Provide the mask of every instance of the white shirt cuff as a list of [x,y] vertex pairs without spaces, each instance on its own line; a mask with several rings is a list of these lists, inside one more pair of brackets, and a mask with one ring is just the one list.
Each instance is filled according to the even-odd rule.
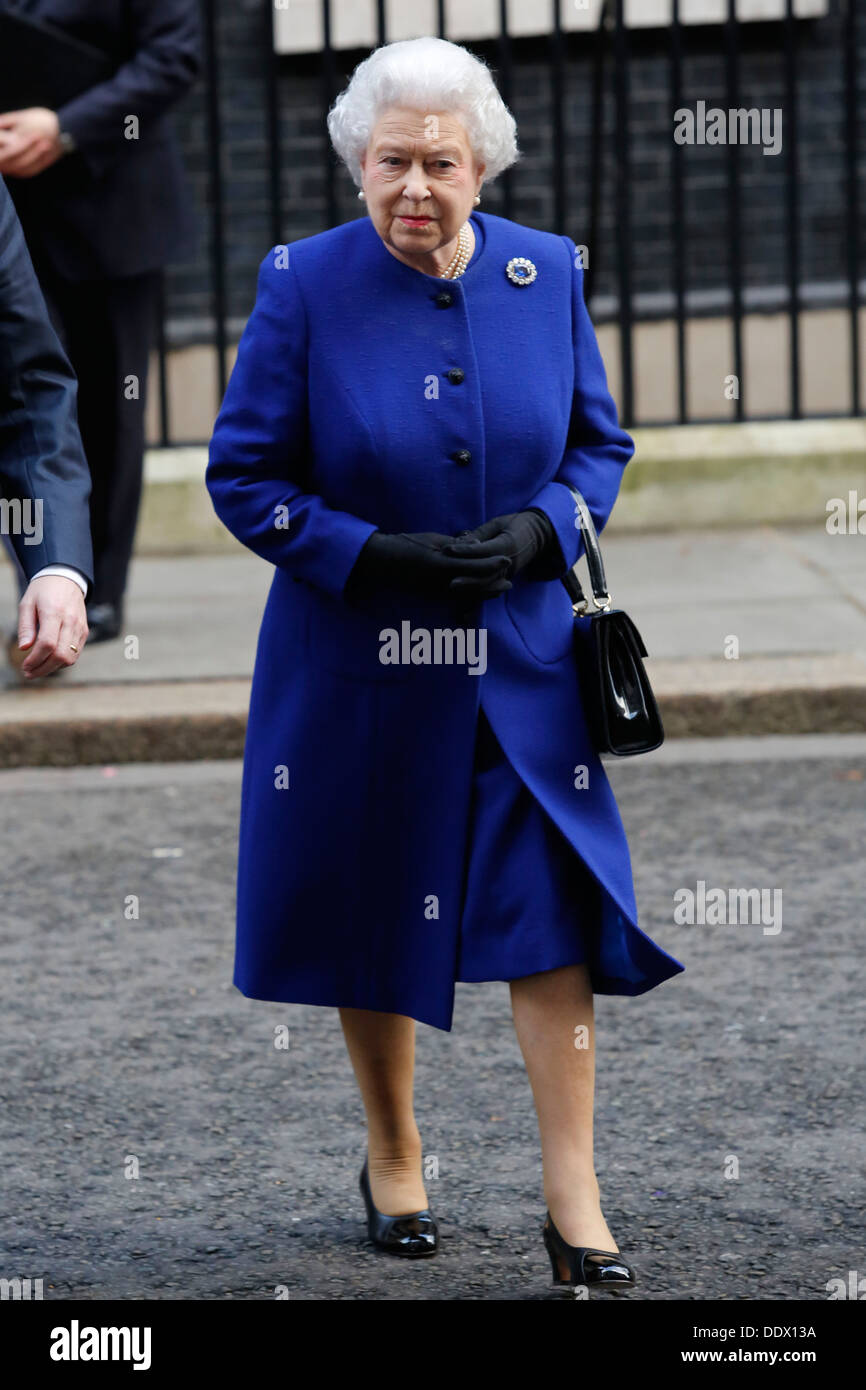
[[82,573],[73,567],[57,564],[44,567],[31,578],[35,579],[48,576],[56,576],[65,577],[77,583],[86,597],[88,586],[88,581]]

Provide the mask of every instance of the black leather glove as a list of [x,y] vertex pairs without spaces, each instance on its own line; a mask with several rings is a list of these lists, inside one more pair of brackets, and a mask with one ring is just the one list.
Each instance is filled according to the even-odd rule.
[[[505,557],[508,562],[507,575],[510,579],[523,570],[527,579],[540,580],[560,577],[565,571],[566,565],[554,527],[545,513],[539,509],[531,509],[494,518],[471,532],[464,533],[446,548],[445,554],[460,559]],[[489,597],[483,576],[468,575],[455,577],[452,587]]]
[[502,553],[480,554],[473,550],[468,555],[458,557],[446,553],[446,548],[456,544],[456,537],[433,533],[391,534],[378,531],[371,534],[359,554],[345,587],[345,595],[350,600],[368,595],[384,588],[402,589],[427,596],[460,598],[461,590],[453,587],[458,579],[472,580],[471,596],[475,598],[475,586],[496,595],[512,587],[507,577],[509,561]]

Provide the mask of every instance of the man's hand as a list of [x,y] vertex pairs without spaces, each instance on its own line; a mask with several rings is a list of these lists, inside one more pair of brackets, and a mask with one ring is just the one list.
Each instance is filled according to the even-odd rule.
[[34,177],[58,161],[64,152],[60,139],[60,128],[57,113],[47,108],[35,107],[0,114],[0,175],[24,178]]
[[88,633],[84,596],[79,585],[70,579],[56,575],[37,578],[31,581],[19,604],[18,639],[19,649],[31,648],[21,667],[21,674],[26,680],[49,676],[56,670],[74,665],[84,647]]

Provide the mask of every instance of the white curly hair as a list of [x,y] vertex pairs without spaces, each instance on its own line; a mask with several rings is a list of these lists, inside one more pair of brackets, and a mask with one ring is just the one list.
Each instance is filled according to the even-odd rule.
[[426,112],[450,112],[462,119],[475,160],[486,165],[484,182],[490,182],[519,159],[515,120],[503,101],[486,64],[461,46],[431,35],[387,44],[375,50],[356,67],[346,89],[338,96],[328,114],[327,123],[332,145],[360,188],[362,180],[360,161],[381,112],[390,106],[402,106]]

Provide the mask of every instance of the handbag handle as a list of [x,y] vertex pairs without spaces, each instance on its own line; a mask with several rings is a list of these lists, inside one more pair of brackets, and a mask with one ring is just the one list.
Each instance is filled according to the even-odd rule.
[[[593,599],[597,611],[605,611],[611,608],[611,599],[607,584],[602,557],[595,525],[585,500],[580,492],[574,487],[567,485],[575,501],[578,520],[584,543],[586,553]],[[575,614],[581,616],[587,612],[588,602],[577,574],[577,564],[561,579],[572,601]]]

